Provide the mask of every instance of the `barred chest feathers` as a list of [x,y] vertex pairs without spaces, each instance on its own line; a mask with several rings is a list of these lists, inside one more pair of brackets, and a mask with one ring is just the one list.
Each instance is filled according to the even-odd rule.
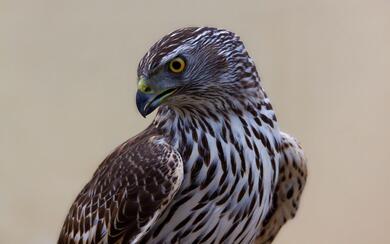
[[183,182],[174,200],[162,215],[160,219],[143,240],[148,243],[165,242],[170,243],[178,240],[190,243],[199,241],[203,242],[228,243],[251,243],[256,237],[260,229],[260,225],[271,206],[273,194],[278,175],[278,150],[280,142],[280,135],[274,112],[266,99],[256,104],[250,105],[244,110],[236,110],[228,112],[214,111],[202,106],[190,109],[191,115],[182,114],[190,111],[175,111],[165,107],[161,108],[153,124],[169,135],[166,142],[174,146],[182,157],[184,164],[184,177]]

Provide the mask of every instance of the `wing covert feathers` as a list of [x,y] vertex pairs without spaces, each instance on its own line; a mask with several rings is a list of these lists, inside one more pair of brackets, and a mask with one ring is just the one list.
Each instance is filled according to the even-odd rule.
[[70,243],[134,243],[142,237],[156,220],[174,196],[182,182],[183,174],[183,163],[180,155],[169,145],[153,137],[139,136],[122,144],[112,154],[107,157],[99,167],[91,180],[77,197],[71,208],[61,231],[58,244]]
[[260,234],[255,243],[262,244],[270,244],[281,228],[288,220],[293,218],[298,210],[300,198],[301,195],[306,182],[307,174],[306,158],[302,149],[296,139],[285,133],[281,132],[282,140],[282,146],[280,153],[280,169],[278,181],[273,199],[273,205],[262,225]]

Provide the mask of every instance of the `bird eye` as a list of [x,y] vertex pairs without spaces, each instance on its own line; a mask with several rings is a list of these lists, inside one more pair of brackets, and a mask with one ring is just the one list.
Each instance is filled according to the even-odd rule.
[[170,61],[168,67],[171,72],[176,73],[180,73],[184,71],[186,64],[183,58],[177,57]]

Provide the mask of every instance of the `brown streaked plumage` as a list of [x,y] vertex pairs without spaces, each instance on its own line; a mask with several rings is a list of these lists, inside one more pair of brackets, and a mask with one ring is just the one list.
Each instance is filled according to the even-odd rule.
[[297,141],[288,134],[281,132],[282,137],[281,154],[279,176],[278,182],[275,190],[275,194],[272,207],[261,226],[261,231],[256,241],[259,244],[268,244],[272,242],[283,225],[290,219],[294,218],[299,206],[300,198],[306,182],[307,174],[306,159],[303,150]]
[[72,243],[78,239],[82,240],[84,234],[88,243],[128,243],[140,239],[169,203],[178,189],[182,180],[183,168],[181,157],[171,146],[159,141],[158,135],[151,129],[145,133],[124,143],[105,159],[94,174],[92,179],[84,188],[78,196],[73,204],[65,221],[58,243]]
[[73,203],[61,231],[58,243],[255,243],[270,243],[286,221],[295,215],[306,180],[306,161],[301,148],[294,138],[280,131],[271,103],[262,87],[255,65],[238,36],[226,30],[206,27],[191,27],[177,30],[167,35],[152,46],[142,59],[138,68],[138,88],[136,103],[141,115],[146,116],[158,108],[156,117],[151,125],[137,136],[125,142],[106,158]]

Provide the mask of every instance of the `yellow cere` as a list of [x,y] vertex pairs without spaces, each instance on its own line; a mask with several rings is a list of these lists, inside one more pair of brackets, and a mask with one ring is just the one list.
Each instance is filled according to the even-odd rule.
[[150,86],[146,84],[146,80],[142,78],[141,78],[138,83],[138,90],[144,93],[149,94],[147,93],[151,93],[153,92]]

